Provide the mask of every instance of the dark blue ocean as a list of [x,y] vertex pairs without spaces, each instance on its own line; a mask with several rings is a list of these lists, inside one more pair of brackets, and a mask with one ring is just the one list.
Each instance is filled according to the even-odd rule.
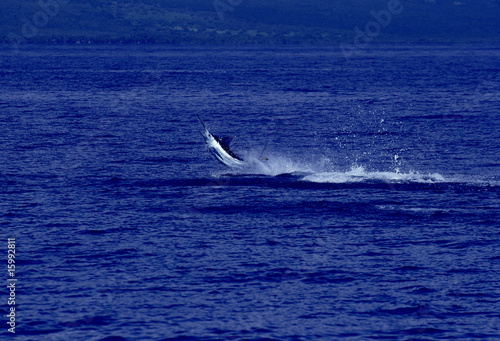
[[[500,334],[500,46],[373,45],[347,61],[338,46],[211,47],[203,46],[21,46],[19,52],[6,45],[0,46],[0,216],[2,243],[1,339],[34,340],[499,340]],[[206,149],[197,113],[211,132],[219,136],[236,136],[230,148],[251,165],[235,171],[218,163]],[[16,336],[8,331],[7,240],[16,238]]]

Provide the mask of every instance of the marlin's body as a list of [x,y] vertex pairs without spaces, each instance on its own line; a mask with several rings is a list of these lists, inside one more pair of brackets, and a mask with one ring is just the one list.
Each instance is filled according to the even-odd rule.
[[231,150],[229,146],[230,142],[232,141],[233,137],[229,137],[221,138],[217,136],[210,133],[199,116],[198,117],[204,128],[203,136],[207,145],[208,149],[217,160],[226,166],[232,168],[236,168],[241,167],[244,163],[243,159],[235,155]]

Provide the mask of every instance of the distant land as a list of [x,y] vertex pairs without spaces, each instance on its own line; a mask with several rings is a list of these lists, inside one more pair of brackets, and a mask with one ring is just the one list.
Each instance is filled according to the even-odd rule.
[[381,43],[394,42],[423,43],[500,43],[500,0],[300,0],[126,0],[120,1],[84,0],[3,0],[0,15],[0,42],[17,44],[26,43],[120,43],[223,44],[330,44],[334,43],[359,44],[374,41]]

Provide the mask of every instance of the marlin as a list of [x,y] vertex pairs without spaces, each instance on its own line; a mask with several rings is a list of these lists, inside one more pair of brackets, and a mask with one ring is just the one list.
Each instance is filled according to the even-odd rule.
[[236,168],[240,167],[244,165],[244,160],[236,155],[230,148],[229,145],[234,138],[234,136],[227,137],[221,138],[209,132],[205,125],[199,116],[197,115],[204,129],[203,136],[207,145],[208,150],[210,151],[217,161],[230,168]]

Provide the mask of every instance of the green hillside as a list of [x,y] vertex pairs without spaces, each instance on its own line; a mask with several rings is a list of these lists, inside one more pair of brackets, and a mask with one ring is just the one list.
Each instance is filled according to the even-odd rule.
[[[0,42],[122,42],[199,43],[203,44],[220,43],[337,43],[341,42],[352,43],[356,36],[355,26],[365,33],[367,28],[378,42],[500,42],[500,1],[494,0],[402,0],[398,5],[398,0],[312,0],[308,1],[290,0],[128,0],[120,1],[86,0],[79,1],[69,0],[4,0],[0,17]],[[401,12],[383,17],[382,25],[376,27],[374,15],[388,10],[392,3],[400,6]]]

